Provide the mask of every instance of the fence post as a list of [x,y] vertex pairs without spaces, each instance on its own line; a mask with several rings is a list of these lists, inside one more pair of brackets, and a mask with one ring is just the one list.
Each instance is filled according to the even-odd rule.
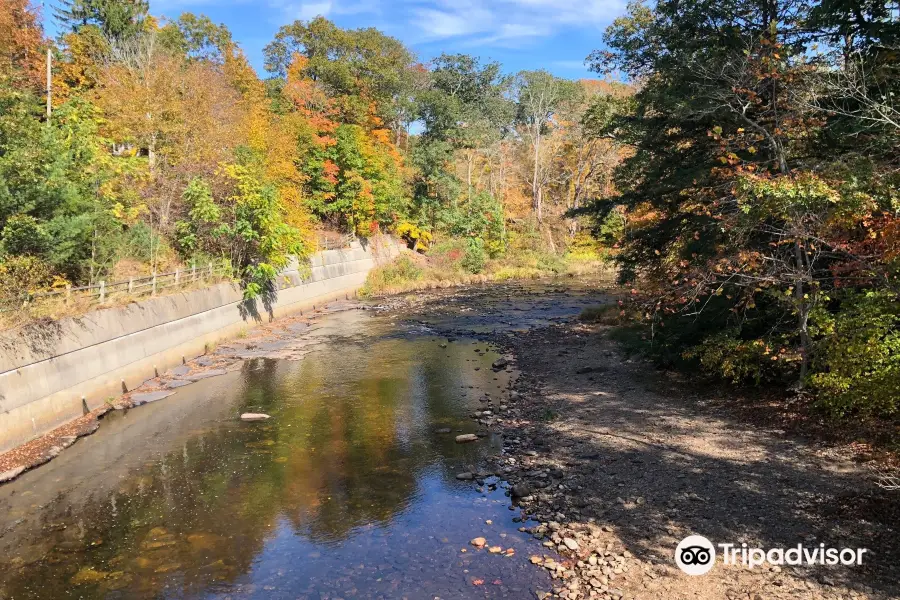
[[66,288],[65,303],[67,305],[69,304],[71,296],[71,288],[72,288],[71,284],[66,284]]
[[191,280],[192,283],[196,281],[196,263],[192,261]]
[[212,279],[213,273],[213,263],[210,261],[208,265],[208,275],[209,279]]
[[99,282],[99,302],[104,304],[105,300],[106,293],[105,284],[105,280],[104,282],[103,280]]
[[129,277],[128,286],[128,293],[130,296],[133,292],[134,286],[134,279],[133,277]]
[[153,272],[152,277],[152,284],[151,295],[154,296],[156,295],[157,281],[157,276],[156,272]]
[[176,287],[180,282],[180,269],[176,268],[174,278]]

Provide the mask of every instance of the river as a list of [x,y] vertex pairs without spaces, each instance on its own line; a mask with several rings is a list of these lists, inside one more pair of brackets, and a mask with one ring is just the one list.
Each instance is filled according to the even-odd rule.
[[[73,598],[291,598],[527,598],[553,586],[545,570],[531,566],[528,556],[547,550],[522,531],[502,481],[491,475],[472,482],[457,480],[458,472],[478,472],[486,454],[502,451],[500,440],[469,417],[473,411],[502,405],[515,373],[490,368],[500,354],[484,338],[570,318],[597,301],[601,292],[587,287],[508,284],[434,293],[409,304],[341,303],[292,328],[279,342],[280,358],[250,357],[234,365],[227,374],[193,383],[161,401],[107,415],[96,434],[82,439],[53,461],[0,488],[0,598],[11,600]],[[243,411],[271,414],[269,421],[246,424],[238,418]],[[476,550],[469,541],[480,535],[502,551]],[[455,434],[484,433],[477,443],[457,444]]]

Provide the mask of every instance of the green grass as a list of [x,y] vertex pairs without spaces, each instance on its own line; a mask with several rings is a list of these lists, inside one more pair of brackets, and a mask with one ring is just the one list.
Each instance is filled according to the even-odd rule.
[[464,264],[465,250],[461,241],[450,239],[432,248],[427,255],[403,254],[389,264],[377,267],[371,271],[359,293],[361,297],[374,297],[424,289],[436,289],[492,281],[526,280],[553,277],[573,277],[592,274],[611,277],[614,272],[609,262],[595,256],[564,256],[528,249],[510,249],[502,257],[488,258],[481,273],[470,273]]

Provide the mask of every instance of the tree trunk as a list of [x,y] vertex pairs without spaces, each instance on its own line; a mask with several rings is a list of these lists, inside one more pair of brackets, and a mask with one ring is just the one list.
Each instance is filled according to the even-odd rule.
[[152,176],[156,163],[156,155],[155,146],[156,136],[152,135],[148,143],[148,167]]
[[473,161],[474,159],[472,150],[467,150],[467,175],[468,197],[469,202],[471,203],[473,190],[472,185],[472,179]]
[[811,306],[811,299],[807,297],[804,287],[804,279],[802,275],[805,269],[803,258],[803,250],[798,240],[795,244],[795,258],[797,267],[801,274],[797,279],[795,286],[795,297],[798,313],[798,328],[800,340],[801,368],[797,388],[803,390],[809,369],[810,355],[810,341],[808,329],[808,323]]
[[532,184],[533,200],[533,208],[535,212],[538,223],[542,223],[542,206],[541,189],[539,175],[539,162],[541,138],[539,128],[535,137],[534,152],[534,163]]

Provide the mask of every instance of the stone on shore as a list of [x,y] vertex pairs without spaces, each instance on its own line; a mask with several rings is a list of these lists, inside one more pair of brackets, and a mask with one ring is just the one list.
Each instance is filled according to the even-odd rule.
[[25,471],[25,466],[19,466],[4,472],[0,474],[0,483],[6,482],[16,478],[20,474]]
[[530,495],[531,491],[529,487],[525,484],[518,484],[511,487],[510,491],[512,498],[522,498]]
[[570,550],[574,551],[579,549],[579,545],[577,541],[571,538],[567,537],[563,539],[563,544]]

